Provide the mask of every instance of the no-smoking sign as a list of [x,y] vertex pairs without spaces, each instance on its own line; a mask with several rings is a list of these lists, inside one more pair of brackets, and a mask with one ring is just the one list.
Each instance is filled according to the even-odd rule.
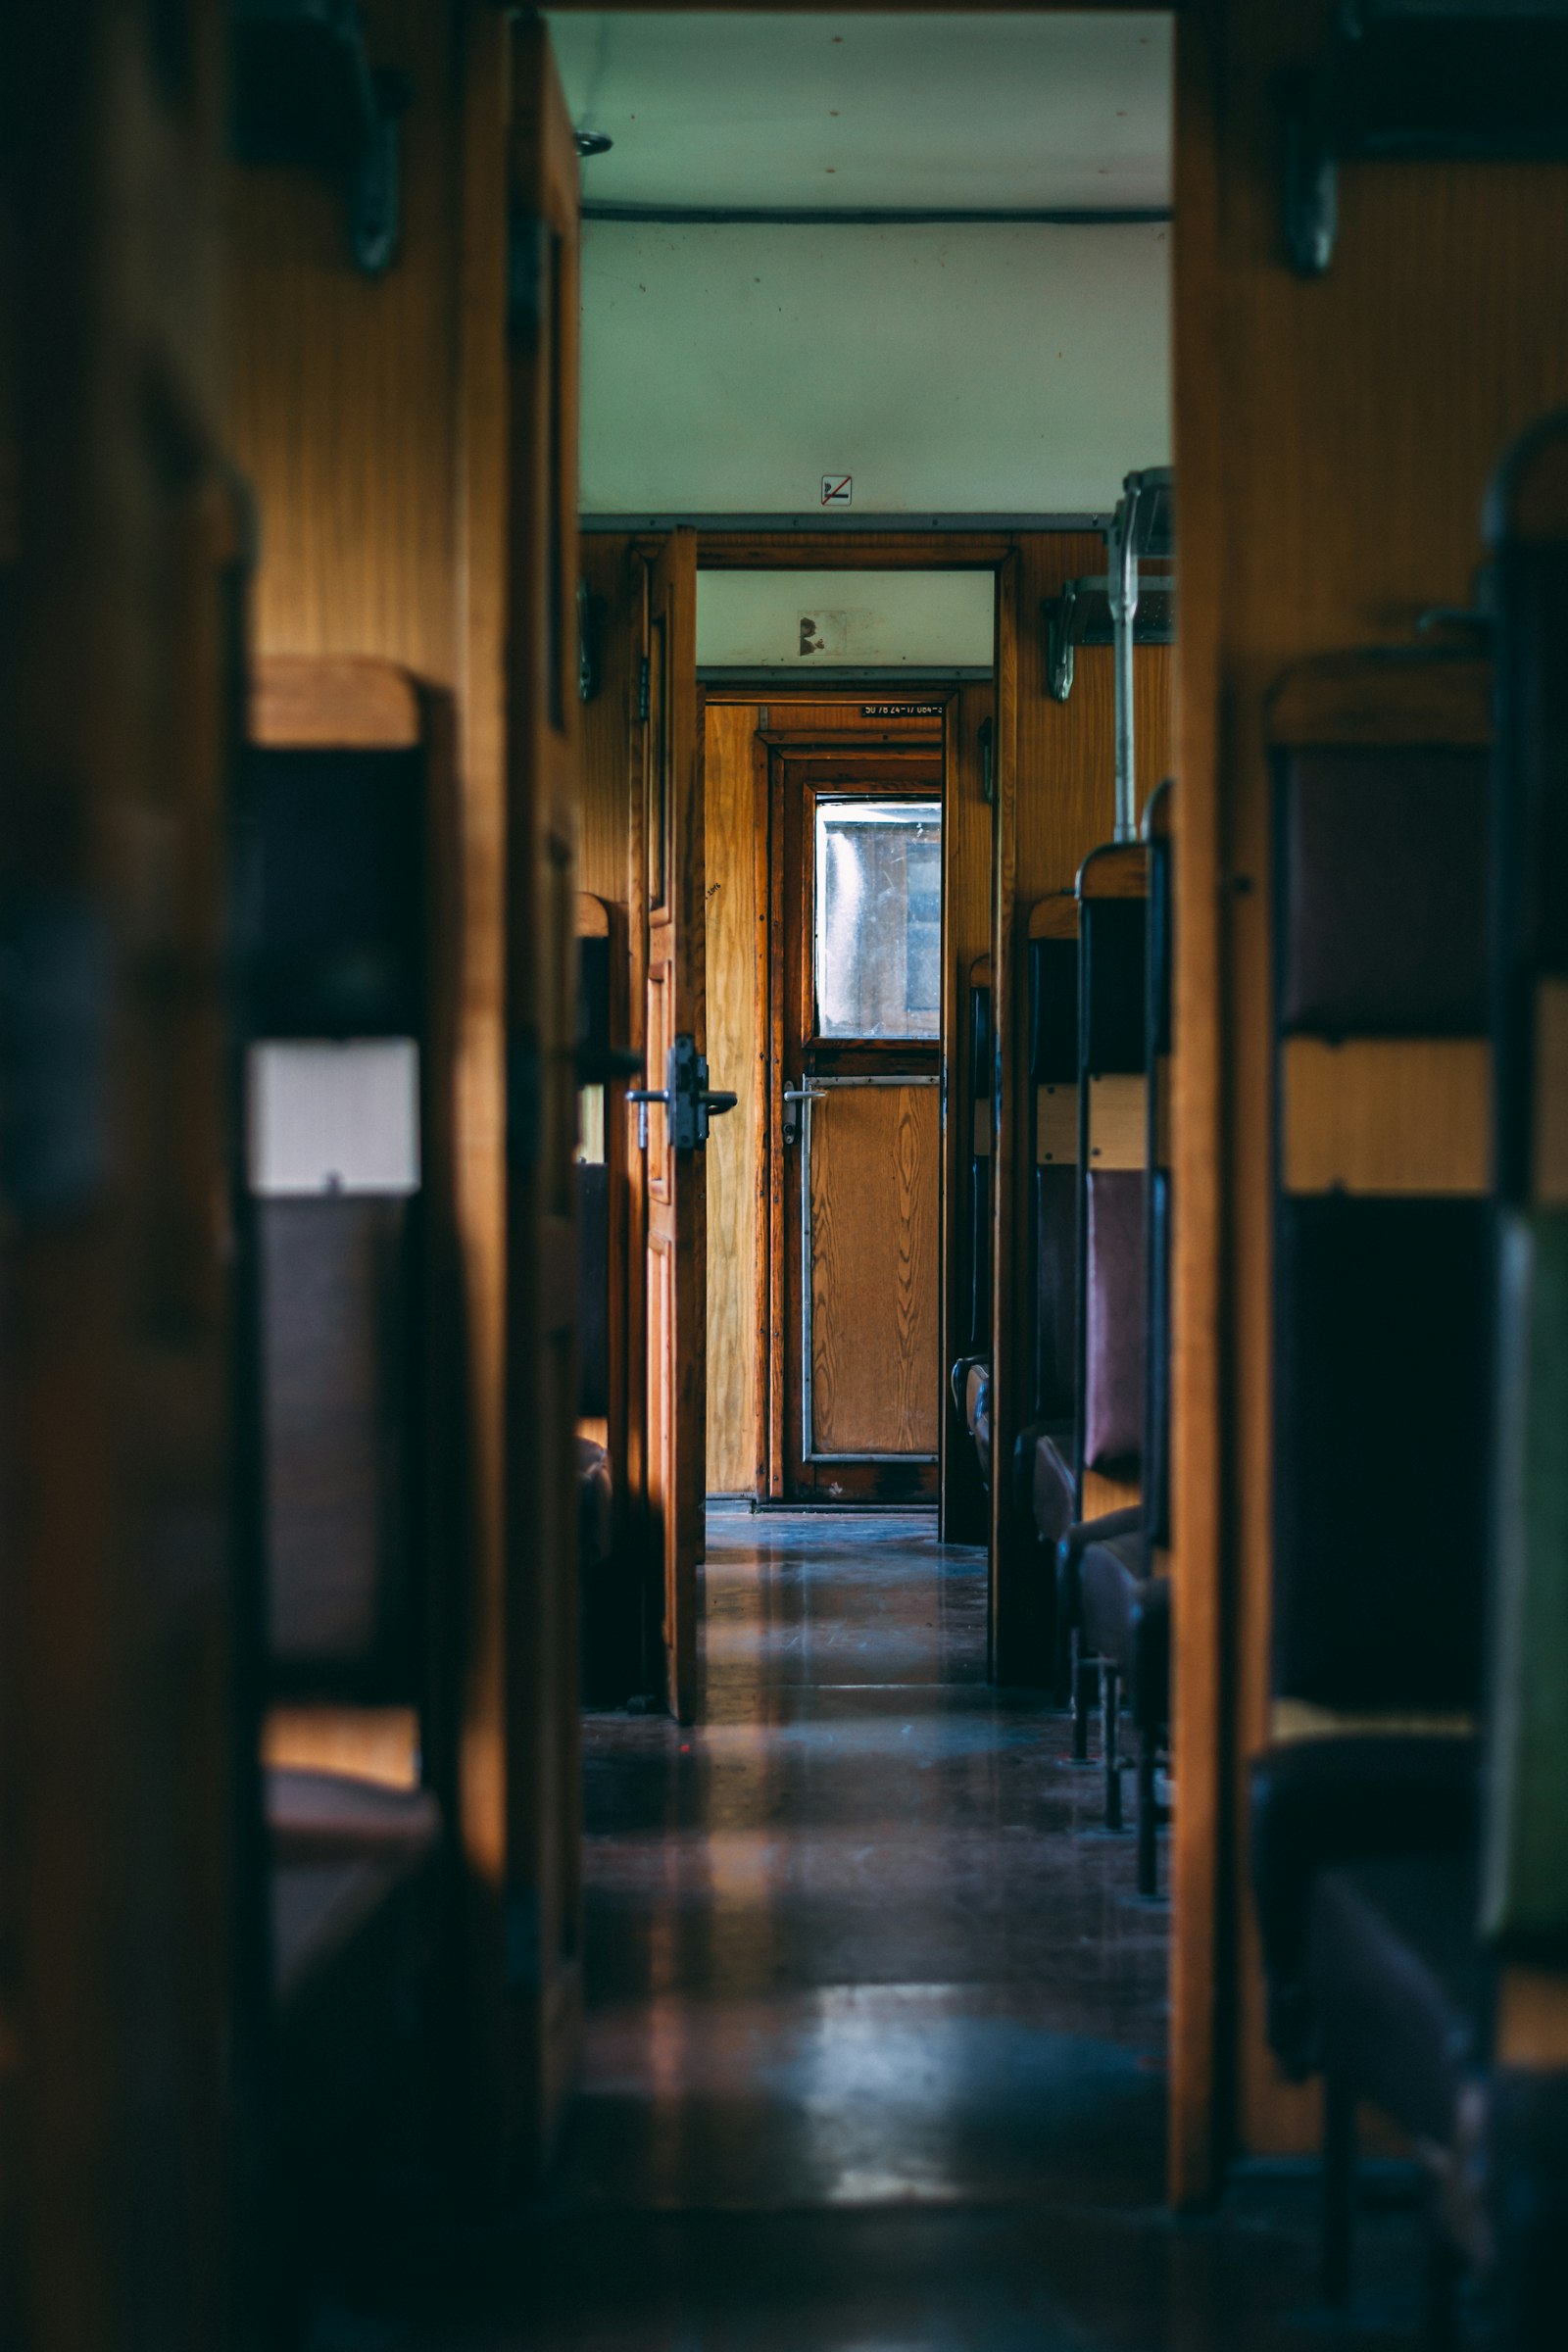
[[823,507],[838,505],[850,506],[853,502],[853,477],[849,474],[824,474],[821,480],[821,503]]

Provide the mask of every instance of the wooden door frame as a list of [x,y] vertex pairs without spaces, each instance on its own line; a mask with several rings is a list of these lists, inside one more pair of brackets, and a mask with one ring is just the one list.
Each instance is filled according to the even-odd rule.
[[[946,739],[911,736],[902,744],[872,744],[862,736],[812,731],[807,736],[769,726],[756,730],[754,757],[763,766],[766,796],[763,849],[768,871],[767,921],[760,926],[759,969],[764,991],[761,1031],[769,1040],[766,1087],[759,1089],[758,1133],[766,1177],[767,1244],[759,1260],[759,1290],[765,1270],[768,1294],[760,1326],[767,1332],[767,1354],[758,1386],[759,1500],[785,1501],[785,1491],[789,1445],[789,1358],[793,1312],[790,1290],[792,1215],[785,1201],[785,1161],[774,1142],[782,1133],[790,977],[787,968],[791,914],[785,870],[786,808],[799,769],[803,804],[816,801],[813,769],[853,767],[857,781],[888,783],[889,797],[929,798],[931,792],[905,781],[905,771],[920,760],[937,769],[936,795],[946,808]],[[803,965],[796,977],[803,996],[810,989],[811,862],[804,854],[801,861],[798,947]],[[872,1062],[909,1050],[890,1041],[858,1047]],[[939,1074],[948,1050],[941,1014],[935,1050]],[[939,1290],[946,1293],[946,1264],[939,1270]]]
[[[866,745],[867,733],[792,727],[784,713],[796,709],[907,700],[939,706],[944,771],[943,956],[942,1056],[950,1078],[961,1052],[962,987],[956,975],[980,951],[960,938],[954,911],[974,892],[956,809],[977,810],[983,800],[981,727],[994,722],[994,678],[932,680],[913,670],[907,680],[867,682],[851,671],[822,670],[785,679],[700,683],[700,719],[709,705],[765,708],[770,713],[769,733],[782,743]],[[790,568],[999,570],[1013,541],[995,532],[749,533],[699,531],[698,569]],[[768,744],[755,740],[753,765],[755,903],[760,911],[755,976],[755,1035],[767,1041],[767,1067],[776,1070],[782,1040],[770,1027],[769,942],[783,915],[769,869]],[[944,1123],[941,1190],[942,1362],[951,1363],[962,1313],[956,1291],[956,1214],[964,1194],[965,1136],[951,1118]],[[782,1457],[782,1434],[773,1443],[768,1381],[760,1376],[756,1385],[754,1496],[774,1500],[769,1463]],[[769,1361],[780,1344],[773,1327],[773,1300],[781,1296],[765,1250],[757,1253],[754,1329],[765,1335]],[[758,1088],[751,1141],[759,1170],[768,1169],[770,1083]],[[955,1471],[951,1415],[941,1420],[939,1482],[944,1524]],[[985,949],[989,952],[992,855],[987,814],[983,864],[977,868],[979,892],[985,903]],[[906,739],[884,733],[884,744]]]

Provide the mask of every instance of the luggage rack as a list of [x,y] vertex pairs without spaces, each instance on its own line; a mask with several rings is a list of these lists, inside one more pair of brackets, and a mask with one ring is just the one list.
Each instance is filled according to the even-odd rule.
[[1283,230],[1290,265],[1300,276],[1319,276],[1332,265],[1338,235],[1338,172],[1341,161],[1442,159],[1550,161],[1568,157],[1568,109],[1561,94],[1568,75],[1568,0],[1343,0],[1323,58],[1284,83]]
[[342,186],[351,258],[359,272],[375,277],[391,267],[397,253],[401,203],[400,119],[413,95],[404,75],[370,67],[363,19],[356,0],[232,0],[232,143],[236,159],[244,165],[282,165],[316,170]]

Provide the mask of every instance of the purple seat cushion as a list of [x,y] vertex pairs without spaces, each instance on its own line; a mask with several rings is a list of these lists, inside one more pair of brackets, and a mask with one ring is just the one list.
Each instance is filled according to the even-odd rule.
[[1486,1020],[1486,898],[1488,870],[1488,754],[1480,749],[1396,748],[1302,750],[1285,766],[1283,819],[1284,916],[1280,1017],[1284,1029],[1338,1034],[1461,1034],[1482,1030]]
[[1145,1177],[1142,1170],[1090,1170],[1087,1180],[1086,1354],[1084,1403],[1084,1455],[1086,1467],[1124,1479],[1138,1476],[1144,1433],[1147,1302],[1145,1205]]

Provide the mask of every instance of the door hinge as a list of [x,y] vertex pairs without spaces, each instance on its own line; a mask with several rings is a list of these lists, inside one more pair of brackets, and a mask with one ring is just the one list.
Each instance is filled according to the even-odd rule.
[[637,717],[640,722],[647,722],[651,711],[651,661],[646,655],[640,661],[638,677]]

